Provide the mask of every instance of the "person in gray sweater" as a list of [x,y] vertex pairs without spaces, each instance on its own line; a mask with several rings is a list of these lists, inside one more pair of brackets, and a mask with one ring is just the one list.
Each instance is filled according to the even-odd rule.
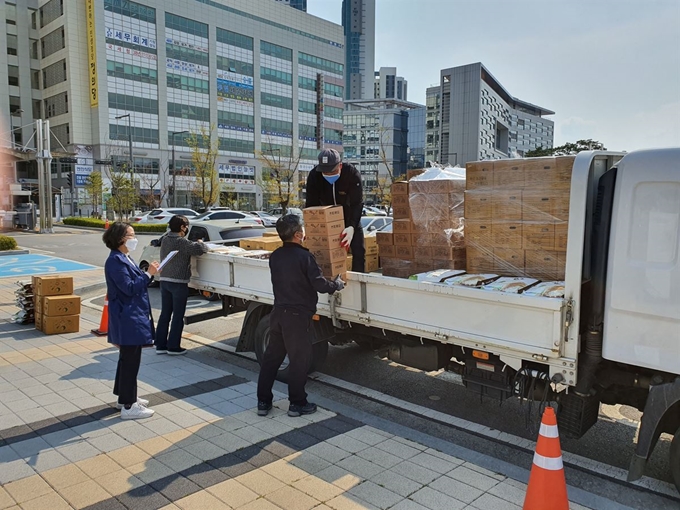
[[181,355],[186,353],[186,349],[180,346],[186,308],[189,292],[188,284],[191,276],[191,256],[199,256],[208,251],[207,246],[201,241],[193,242],[185,238],[189,229],[188,219],[181,215],[174,215],[169,222],[170,232],[163,237],[160,250],[161,260],[165,259],[169,253],[175,250],[179,252],[163,267],[160,278],[162,308],[156,329],[155,345],[157,354]]

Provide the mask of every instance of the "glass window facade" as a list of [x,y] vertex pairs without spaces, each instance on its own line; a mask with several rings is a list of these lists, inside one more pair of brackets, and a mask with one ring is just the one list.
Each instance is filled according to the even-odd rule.
[[206,38],[208,38],[208,25],[170,13],[166,12],[165,17],[165,21],[166,27],[186,33]]
[[284,47],[265,41],[261,41],[261,53],[267,55],[285,60],[292,62],[292,50],[288,48]]

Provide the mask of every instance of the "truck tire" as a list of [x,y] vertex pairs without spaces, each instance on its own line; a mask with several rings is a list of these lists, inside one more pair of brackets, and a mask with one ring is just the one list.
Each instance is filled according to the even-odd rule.
[[680,492],[680,427],[676,432],[672,441],[670,449],[669,462],[672,476],[677,490]]
[[[254,350],[258,363],[262,363],[263,357],[269,342],[270,326],[270,318],[267,314],[259,322],[255,330],[254,337]],[[320,368],[324,363],[328,353],[328,341],[322,341],[313,344],[313,358],[308,374]],[[285,384],[288,380],[289,364],[288,356],[287,355],[278,372],[277,379]]]

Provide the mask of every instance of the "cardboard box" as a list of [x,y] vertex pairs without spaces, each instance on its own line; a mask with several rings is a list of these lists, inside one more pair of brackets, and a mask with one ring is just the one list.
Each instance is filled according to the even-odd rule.
[[555,221],[569,221],[570,197],[569,190],[558,190],[559,192],[553,196],[553,216]]
[[315,223],[327,223],[339,221],[344,221],[343,209],[342,206],[317,206],[313,207],[310,207],[303,209],[303,218],[306,225],[308,222]]
[[74,295],[65,295],[63,296],[40,296],[36,301],[36,312],[46,316],[59,316],[76,315],[80,314],[81,308],[81,297]]
[[406,195],[393,195],[392,198],[392,207],[397,206],[408,206],[409,204],[409,195],[405,194]]
[[393,232],[384,232],[378,231],[375,236],[377,243],[380,247],[392,245],[394,244],[393,236]]
[[49,335],[53,334],[74,333],[79,331],[80,327],[80,315],[71,315],[69,316],[58,316],[54,317],[44,316],[42,318],[42,327],[41,331]]
[[432,246],[432,258],[436,259],[445,260],[452,260],[456,257],[458,249],[447,246]]
[[278,238],[279,236],[277,232],[264,232],[262,236],[265,237],[276,237]]
[[409,195],[409,183],[406,181],[400,181],[392,183],[391,188],[391,193],[392,197],[399,195]]
[[466,220],[464,230],[465,241],[467,246],[483,245],[486,246],[493,246],[492,225],[491,221],[487,220]]
[[415,233],[412,233],[412,243],[415,245],[431,245],[432,238],[432,234],[427,232],[419,232]]
[[378,255],[380,250],[377,244],[373,244],[375,245],[366,245],[365,248],[365,254],[368,255]]
[[457,191],[465,191],[466,181],[462,179],[441,179],[421,180],[415,179],[410,181],[409,182],[409,193],[412,198],[414,194],[446,194]]
[[73,277],[67,276],[33,276],[32,279],[34,294],[41,296],[64,295],[69,295],[73,294]]
[[451,220],[447,218],[438,219],[438,218],[429,217],[425,222],[421,224],[416,224],[414,221],[414,230],[421,232],[435,233],[435,234],[450,230],[459,226],[451,222]]
[[397,219],[392,222],[392,230],[394,234],[401,233],[410,234],[412,231],[412,223],[410,219]]
[[454,238],[449,232],[441,231],[437,233],[431,233],[429,237],[429,246],[439,246],[448,247],[452,246]]
[[500,275],[509,276],[518,276],[524,274],[525,261],[524,258],[524,250],[518,249],[494,248],[493,251],[494,264],[493,268],[493,272]]
[[348,255],[346,261],[346,269],[347,271],[351,271],[352,269],[353,257],[352,255]]
[[552,186],[558,189],[563,189],[570,190],[571,186],[571,180],[573,164],[576,156],[562,156],[555,158],[555,175],[551,182]]
[[323,249],[309,250],[315,258],[319,264],[324,263],[328,263],[332,264],[339,261],[346,261],[347,253],[344,248],[341,247],[333,249]]
[[[524,222],[522,228],[522,248],[526,250],[555,250],[555,227],[554,223],[540,222]],[[505,246],[508,247],[516,247],[514,246]]]
[[423,193],[415,194],[410,194],[410,202],[411,216],[415,222],[421,221],[421,218],[444,219],[448,219],[449,215],[449,195],[432,193],[428,194]]
[[273,251],[283,245],[283,243],[280,238],[268,237],[260,237],[256,238],[251,238],[241,239],[239,242],[239,247],[248,250],[262,250]]
[[510,248],[521,249],[523,246],[523,239],[522,235],[523,229],[523,222],[499,221],[492,221],[492,243],[493,247],[504,248]]
[[305,221],[305,229],[306,235],[324,235],[330,237],[341,234],[345,227],[344,220],[338,220],[340,221],[328,222]]
[[492,219],[501,219],[509,221],[520,221],[523,219],[522,214],[522,191],[518,190],[508,190],[502,189],[494,192],[492,204]]
[[494,268],[493,259],[493,252],[491,248],[483,249],[468,247],[466,250],[466,269],[468,273],[492,273]]
[[411,213],[410,206],[406,205],[393,205],[392,209],[394,210],[392,215],[394,219],[411,219]]
[[479,220],[484,219],[489,220],[492,218],[493,208],[493,194],[490,192],[478,190],[465,192],[464,207],[464,218],[471,220]]
[[394,239],[394,246],[412,246],[412,238],[411,234],[407,233],[396,233],[396,231],[393,235]]
[[555,201],[555,197],[549,193],[541,192],[525,191],[522,196],[522,220],[527,221],[550,222],[554,221]]
[[555,224],[555,251],[562,252],[566,252],[567,248],[568,230],[568,222],[560,222]]
[[466,163],[466,190],[473,190],[483,188],[490,189],[493,185],[493,175],[494,161],[479,161],[479,162]]
[[414,259],[433,259],[433,250],[432,246],[426,245],[414,244],[413,249]]
[[379,248],[379,254],[381,258],[397,257],[396,256],[396,247],[393,245],[380,245]]
[[332,235],[318,234],[311,234],[306,231],[305,247],[311,250],[318,249],[329,249],[341,246],[340,233]]
[[502,189],[515,190],[525,188],[525,167],[522,160],[517,159],[511,160],[495,160],[493,170],[493,188],[496,190]]
[[379,268],[379,260],[378,255],[367,255],[365,259],[365,272],[370,272],[377,271]]
[[395,257],[406,260],[411,260],[414,258],[413,247],[411,246],[395,245]]
[[377,246],[378,244],[376,235],[369,235],[364,238],[364,243],[366,247],[373,246]]
[[525,273],[529,276],[545,281],[556,280],[564,280],[564,268],[560,269],[558,265],[558,253],[553,251],[545,250],[527,250],[525,253]]
[[345,259],[339,261],[333,262],[322,262],[317,260],[318,265],[321,267],[323,274],[326,278],[334,278],[339,275],[344,281],[347,269],[346,266],[347,263]]
[[35,329],[39,331],[42,331],[43,327],[43,318],[42,314],[35,312],[34,315],[35,325]]
[[411,180],[414,177],[423,173],[424,173],[425,169],[416,169],[412,170],[407,170],[407,180]]

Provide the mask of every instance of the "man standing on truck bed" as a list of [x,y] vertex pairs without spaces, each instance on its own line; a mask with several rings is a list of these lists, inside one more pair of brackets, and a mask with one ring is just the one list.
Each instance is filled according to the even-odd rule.
[[319,163],[309,174],[306,184],[306,202],[305,207],[339,205],[343,206],[345,229],[342,234],[343,238],[343,246],[347,249],[351,248],[353,258],[352,263],[352,271],[364,273],[365,269],[365,253],[364,234],[361,225],[361,219],[363,208],[363,190],[360,173],[352,164],[342,163],[340,154],[335,149],[327,149],[320,152],[318,157]]
[[266,416],[272,407],[273,396],[272,389],[279,368],[288,353],[290,362],[288,386],[290,406],[287,414],[292,417],[314,413],[317,408],[316,404],[308,402],[305,387],[308,372],[312,359],[314,333],[312,319],[315,312],[319,293],[331,294],[344,288],[344,283],[339,276],[333,281],[325,278],[313,255],[302,244],[305,235],[302,220],[298,215],[289,214],[280,218],[276,224],[277,232],[284,243],[282,247],[274,251],[270,257],[269,261],[274,297],[274,306],[270,316],[270,339],[262,360],[257,389],[258,403],[258,415]]

